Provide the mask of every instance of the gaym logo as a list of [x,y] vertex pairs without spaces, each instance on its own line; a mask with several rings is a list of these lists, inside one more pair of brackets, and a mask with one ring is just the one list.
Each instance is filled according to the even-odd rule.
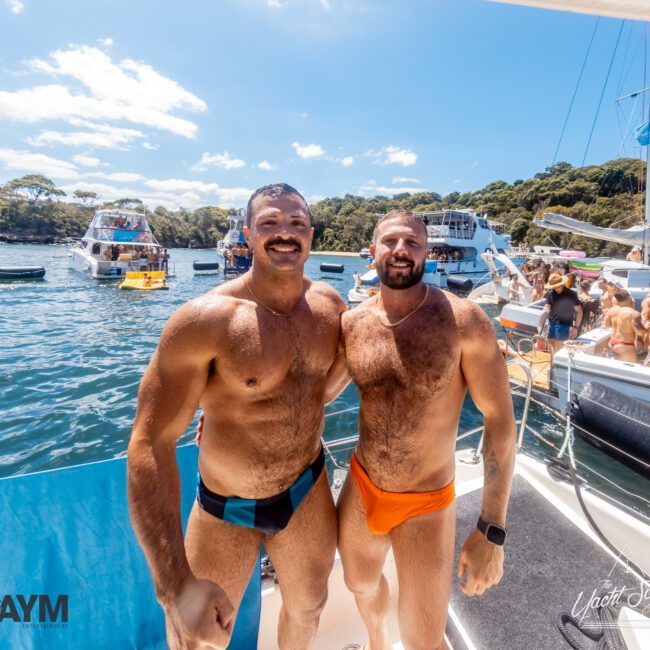
[[41,594],[32,594],[28,596],[21,594],[13,595],[5,594],[0,604],[0,624],[9,621],[20,623],[68,623],[68,595],[59,595],[53,603],[49,595]]

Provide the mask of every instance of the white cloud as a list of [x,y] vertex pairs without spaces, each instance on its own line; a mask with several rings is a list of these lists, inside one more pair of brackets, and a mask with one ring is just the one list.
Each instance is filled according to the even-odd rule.
[[307,197],[306,196],[308,204],[313,204],[324,200],[326,197],[322,195],[316,194],[312,194]]
[[207,152],[203,153],[201,160],[192,167],[192,171],[205,171],[209,166],[217,167],[228,170],[244,167],[246,163],[242,159],[232,158],[227,151],[222,154],[211,154]]
[[150,209],[160,205],[171,210],[175,210],[181,207],[192,209],[208,204],[226,208],[237,208],[245,205],[253,190],[241,187],[221,187],[213,183],[202,183],[198,181],[188,181],[181,179],[150,179],[141,186],[117,186],[106,183],[81,180],[62,187],[70,196],[76,190],[91,191],[96,192],[102,200],[109,201],[128,196],[133,196],[141,199]]
[[308,117],[308,113],[306,112],[302,112],[300,116],[304,119],[307,119]]
[[418,187],[400,186],[383,186],[379,185],[373,180],[366,183],[359,188],[358,194],[362,196],[366,196],[370,197],[379,195],[384,196],[392,196],[396,194],[407,193],[414,194],[422,191],[422,188]]
[[300,157],[304,159],[318,158],[324,156],[326,152],[320,145],[316,144],[301,145],[301,144],[297,142],[293,142],[292,146],[298,155]]
[[35,146],[45,146],[55,144],[62,144],[72,146],[86,146],[111,149],[116,148],[122,148],[136,138],[144,137],[144,133],[138,130],[115,127],[105,124],[97,124],[83,120],[71,119],[71,124],[90,129],[89,131],[60,132],[56,131],[42,131],[37,137],[28,139],[29,143]]
[[392,182],[396,184],[403,183],[421,183],[420,179],[415,178],[405,177],[393,177]]
[[379,151],[370,150],[365,154],[376,159],[376,162],[381,165],[398,164],[405,166],[413,166],[417,161],[417,154],[409,149],[402,149],[394,145],[384,146]]
[[276,167],[276,166],[272,164],[265,160],[263,160],[257,165],[259,169],[261,169],[265,171],[271,171],[277,168]]
[[219,185],[215,183],[206,183],[201,181],[178,179],[171,178],[162,180],[152,179],[146,181],[145,185],[154,189],[169,192],[177,192],[192,191],[204,194],[219,191]]
[[205,102],[186,90],[175,81],[159,74],[150,65],[128,59],[113,62],[107,53],[95,47],[77,45],[65,50],[57,50],[51,54],[51,61],[34,59],[26,63],[32,72],[43,73],[59,80],[65,79],[68,84],[54,83],[26,88],[13,92],[0,91],[0,117],[24,123],[34,123],[46,120],[80,118],[115,122],[121,120],[166,131],[189,138],[196,137],[197,125],[191,121],[172,114],[177,110],[202,111],[208,110]]
[[324,10],[328,11],[331,9],[331,5],[329,0],[320,0],[320,3]]
[[86,174],[86,176],[90,176],[99,177],[107,180],[119,182],[135,182],[144,180],[147,178],[139,173],[127,172],[104,173],[102,172],[94,172]]
[[24,3],[20,0],[7,0],[7,3],[12,13],[17,15],[21,13],[24,9]]
[[102,39],[98,39],[98,42],[102,45],[108,47],[112,46],[114,42],[112,38],[106,38]]
[[340,164],[344,167],[349,167],[353,165],[354,161],[354,157],[352,156],[347,156],[340,159]]
[[281,0],[267,0],[267,3],[268,7],[275,9],[279,9],[283,7]]
[[146,149],[154,151],[156,151],[159,149],[159,145],[148,142],[144,142],[142,146]]
[[41,154],[37,154],[20,150],[2,148],[0,151],[0,162],[4,163],[5,167],[12,170],[19,170],[34,174],[42,174],[49,177],[64,179],[75,179],[79,177],[76,166],[70,162],[57,159]]
[[93,167],[106,166],[106,163],[102,163],[100,159],[98,158],[82,154],[78,154],[73,156],[73,161],[77,164],[81,166],[88,167]]

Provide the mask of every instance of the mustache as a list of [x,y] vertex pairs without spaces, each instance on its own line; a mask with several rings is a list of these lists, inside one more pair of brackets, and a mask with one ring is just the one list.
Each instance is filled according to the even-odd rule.
[[274,238],[265,243],[264,249],[267,250],[271,247],[275,245],[295,245],[298,249],[298,251],[302,251],[302,245],[297,239],[293,238],[286,239],[278,238]]

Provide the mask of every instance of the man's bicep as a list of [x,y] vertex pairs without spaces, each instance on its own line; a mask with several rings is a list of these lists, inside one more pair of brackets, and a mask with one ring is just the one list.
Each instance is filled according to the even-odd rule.
[[513,410],[510,393],[508,375],[505,360],[498,346],[496,336],[491,324],[486,316],[482,314],[480,320],[466,339],[463,345],[461,360],[461,368],[470,394],[476,406],[484,416],[506,415]]
[[193,418],[207,383],[210,361],[209,355],[203,353],[197,343],[201,339],[200,332],[193,333],[184,331],[175,331],[168,326],[163,333],[161,340],[145,372],[138,394],[138,404],[134,426],[134,435],[151,439],[175,441],[184,433]]

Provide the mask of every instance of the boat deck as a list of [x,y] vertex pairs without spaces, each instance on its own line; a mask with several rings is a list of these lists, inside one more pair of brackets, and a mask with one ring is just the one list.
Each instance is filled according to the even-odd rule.
[[[533,382],[533,387],[546,391],[552,390],[549,382],[552,357],[551,353],[537,350],[522,354],[516,354],[512,357],[518,361],[522,362],[530,368]],[[507,367],[510,378],[521,385],[526,386],[528,381],[525,370],[514,364]]]
[[[577,609],[581,609],[594,593],[627,587],[638,589],[638,582],[624,567],[586,535],[566,516],[562,516],[554,506],[534,489],[522,476],[515,475],[508,511],[508,538],[506,544],[505,568],[501,583],[481,597],[469,598],[454,585],[451,595],[447,634],[454,650],[477,648],[484,650],[528,648],[555,650],[570,647],[557,628],[556,619],[561,612],[571,612],[579,596],[583,593]],[[476,490],[457,498],[457,522],[456,559],[466,535],[476,526],[477,513],[481,510],[482,490]],[[582,623],[594,622],[594,618],[588,614]],[[592,643],[582,636],[582,642],[591,647]],[[581,638],[581,634],[573,629],[574,638]]]

